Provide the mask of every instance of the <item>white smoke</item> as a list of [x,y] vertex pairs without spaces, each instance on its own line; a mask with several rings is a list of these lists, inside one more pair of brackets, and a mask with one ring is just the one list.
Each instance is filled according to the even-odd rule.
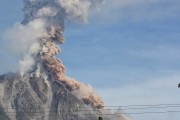
[[91,8],[93,8],[99,4],[103,2],[103,0],[56,0],[62,8],[64,8],[66,15],[67,18],[71,20],[77,20],[75,19],[80,20],[85,22],[89,21],[88,20],[89,13]]
[[51,17],[49,16],[55,16],[56,14],[56,10],[50,7],[44,7],[40,9],[37,11],[37,17],[45,17],[43,16],[49,17],[47,16]]
[[31,69],[35,62],[34,58],[32,56],[38,53],[40,44],[38,39],[43,37],[47,33],[46,28],[52,28],[49,32],[49,34],[53,37],[56,25],[64,26],[61,24],[64,24],[64,20],[67,19],[73,21],[79,21],[87,22],[89,11],[90,13],[90,8],[92,8],[97,5],[97,4],[102,2],[102,0],[24,0],[24,15],[25,17],[23,23],[17,23],[12,27],[7,30],[4,36],[6,37],[4,37],[10,44],[10,51],[12,51],[15,55],[22,59],[19,61],[19,70],[22,74],[25,73]]
[[90,6],[92,5],[92,1],[88,0],[68,0],[70,1],[62,0],[57,0],[57,2],[63,9],[64,7],[65,12],[67,15],[68,19],[79,19],[83,21],[87,22],[87,18],[89,13]]
[[[88,21],[88,17],[90,10],[97,6],[103,2],[103,0],[42,0],[24,0],[25,5],[24,9],[25,17],[25,21],[29,21],[33,19],[40,18],[52,17],[57,15],[65,17],[62,19],[68,19],[74,21],[78,21],[78,20],[86,22]],[[60,18],[59,21],[61,21]],[[53,20],[55,20],[54,18]]]
[[31,68],[34,63],[34,59],[32,56],[33,54],[37,54],[37,53],[39,49],[39,43],[38,39],[43,36],[45,32],[44,25],[45,24],[43,20],[41,19],[37,19],[35,20],[30,22],[26,25],[21,25],[23,24],[18,23],[13,27],[7,30],[4,37],[11,43],[10,47],[11,47],[10,49],[20,56],[24,56],[23,57],[19,62],[19,69],[22,74],[26,72],[31,69]]

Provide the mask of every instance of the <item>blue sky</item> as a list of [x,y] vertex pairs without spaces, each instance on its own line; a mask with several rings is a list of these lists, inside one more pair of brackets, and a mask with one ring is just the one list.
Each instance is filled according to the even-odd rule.
[[[114,0],[108,1],[103,5],[99,11],[92,11],[88,24],[76,24],[67,22],[66,24],[65,37],[66,41],[64,45],[62,45],[62,54],[58,55],[66,66],[68,75],[87,84],[91,84],[104,99],[107,105],[118,105],[145,104],[175,104],[180,102],[180,89],[177,88],[177,85],[180,81],[180,39],[180,18],[179,14],[180,10],[180,0],[125,0]],[[17,68],[18,59],[12,50],[8,50],[7,41],[3,39],[3,33],[8,28],[17,22],[21,21],[23,17],[22,8],[22,2],[17,0],[13,1],[7,0],[1,0],[0,9],[0,59],[0,74],[9,71],[15,71]],[[172,114],[134,115],[129,115],[135,120],[178,120],[178,113],[170,113]],[[167,111],[164,109],[159,109],[156,111]]]

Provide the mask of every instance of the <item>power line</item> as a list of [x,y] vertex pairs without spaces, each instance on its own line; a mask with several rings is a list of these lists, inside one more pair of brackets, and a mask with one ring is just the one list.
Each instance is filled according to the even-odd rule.
[[119,106],[104,106],[107,107],[121,107],[121,108],[125,107],[123,108],[128,107],[137,107],[142,106],[140,107],[153,106],[180,106],[180,104],[156,104],[152,105],[154,104],[151,104],[147,105],[149,104],[143,105],[139,105],[141,104],[137,105],[133,105]]
[[[123,113],[126,114],[158,114],[171,113],[179,113],[180,111],[161,111],[163,112],[160,111],[158,112],[145,112],[133,113]],[[119,114],[119,113],[118,112],[118,114]],[[121,114],[121,113],[120,112],[120,114]]]
[[152,108],[156,109],[167,108],[176,108],[180,107],[180,106],[167,106],[157,107],[153,106],[155,107],[149,107],[135,108],[126,108],[120,109],[122,108],[118,109],[110,109],[113,110],[125,110],[138,109],[154,109]]
[[[180,104],[158,104],[154,105],[134,105],[120,106],[104,106],[104,110],[109,110],[109,109],[113,110],[117,110],[122,109],[120,110],[135,109],[143,109],[158,108],[165,108],[176,107],[180,107]],[[76,107],[80,109],[80,108],[84,108],[86,109],[90,108],[94,109],[90,106],[78,106],[80,107],[74,106],[70,106],[64,107],[64,106],[62,107],[57,107],[60,108],[72,108]],[[48,109],[54,108],[49,106],[45,107],[41,107],[43,108]],[[12,108],[4,107],[0,107],[0,108],[7,109],[14,109]],[[34,109],[31,107],[26,107],[23,109]],[[99,110],[97,107],[95,110]],[[36,105],[38,105],[37,103]],[[113,108],[110,108],[111,107]]]
[[[121,115],[128,114],[126,115],[139,114],[159,114],[172,113],[179,113],[180,111],[162,111],[154,112],[148,111],[150,112],[136,112],[126,113],[122,113],[108,114],[79,114],[67,115],[69,114],[65,115],[61,114],[62,115],[55,114],[57,115],[41,115],[44,116],[70,116],[83,115],[96,115],[94,116],[103,115],[101,116],[105,115],[103,116],[109,115],[113,116],[117,115]],[[29,116],[41,116],[39,115],[26,115]],[[8,115],[11,116],[15,116],[13,115]]]

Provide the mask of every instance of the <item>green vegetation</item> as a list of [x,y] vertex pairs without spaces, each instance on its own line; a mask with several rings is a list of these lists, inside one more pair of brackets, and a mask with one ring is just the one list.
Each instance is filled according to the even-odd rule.
[[103,120],[102,116],[101,118],[100,116],[98,120]]

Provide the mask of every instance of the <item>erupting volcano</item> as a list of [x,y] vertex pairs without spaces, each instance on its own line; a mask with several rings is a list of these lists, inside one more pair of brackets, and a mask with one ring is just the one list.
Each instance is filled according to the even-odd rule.
[[[21,24],[13,31],[22,34],[22,39],[27,42],[21,44],[25,46],[25,51],[23,57],[20,61],[20,65],[19,72],[15,74],[14,73],[10,73],[0,76],[0,82],[1,84],[0,88],[2,92],[1,97],[0,104],[4,112],[6,117],[3,119],[20,120],[97,120],[98,116],[102,116],[106,120],[128,120],[123,114],[117,115],[111,113],[111,112],[104,109],[104,104],[102,98],[95,93],[91,86],[88,86],[71,78],[66,76],[65,71],[65,67],[59,59],[54,56],[61,52],[59,45],[64,42],[63,32],[64,32],[64,20],[73,21],[81,21],[86,22],[88,16],[89,10],[96,7],[104,1],[100,0],[24,0],[24,15],[25,17]],[[29,31],[25,33],[27,33],[29,37],[27,38],[23,36],[23,31]]]

